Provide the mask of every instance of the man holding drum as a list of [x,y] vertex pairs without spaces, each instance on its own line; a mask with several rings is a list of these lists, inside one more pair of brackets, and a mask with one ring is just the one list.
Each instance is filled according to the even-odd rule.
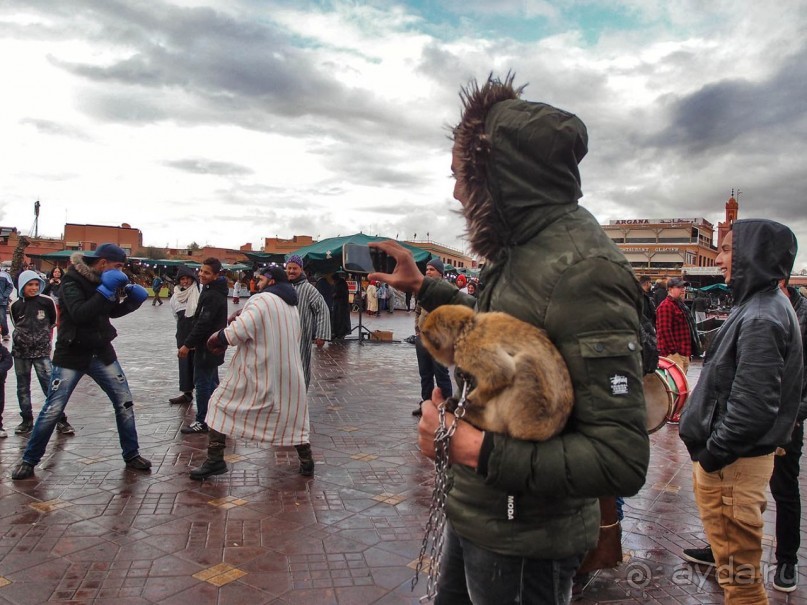
[[670,359],[681,367],[685,375],[688,370],[693,352],[689,313],[683,302],[687,283],[681,277],[675,277],[668,280],[667,296],[659,305],[656,311],[656,326],[659,354]]

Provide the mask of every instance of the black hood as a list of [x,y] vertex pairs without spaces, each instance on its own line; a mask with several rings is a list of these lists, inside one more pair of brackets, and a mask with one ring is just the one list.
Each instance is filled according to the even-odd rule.
[[290,306],[296,306],[298,303],[298,298],[297,293],[293,285],[288,282],[276,282],[275,284],[269,285],[262,289],[261,292],[265,292],[273,294],[279,297]]
[[758,292],[777,288],[779,280],[790,277],[797,252],[797,240],[792,231],[786,226],[771,220],[761,219],[744,219],[734,222],[732,229],[732,261],[730,283],[735,304],[740,304],[750,296]]
[[180,278],[185,277],[191,277],[198,285],[198,278],[196,274],[193,270],[186,266],[183,265],[178,268],[176,276],[176,282],[178,282]]

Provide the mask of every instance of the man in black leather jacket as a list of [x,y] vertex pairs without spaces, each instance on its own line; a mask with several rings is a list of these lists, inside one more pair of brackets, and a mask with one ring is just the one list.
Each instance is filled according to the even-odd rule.
[[[776,567],[772,582],[773,588],[781,592],[789,593],[798,589],[798,577],[797,556],[800,545],[801,504],[799,483],[800,459],[802,455],[804,430],[803,424],[807,416],[807,367],[803,373],[803,380],[801,396],[797,418],[790,440],[774,457],[774,469],[770,481],[771,494],[776,502],[776,547],[775,551]],[[798,319],[801,334],[803,355],[807,362],[807,300],[794,287],[785,285],[785,280],[780,280],[780,287],[790,300]],[[682,557],[688,561],[709,566],[714,566],[714,556],[710,544],[703,548],[684,549]]]
[[762,514],[766,507],[765,491],[773,470],[775,449],[789,442],[796,421],[802,389],[803,352],[798,322],[789,300],[779,289],[778,282],[789,277],[797,251],[796,237],[788,227],[769,220],[750,219],[737,221],[722,242],[716,262],[732,289],[735,307],[713,342],[699,380],[681,417],[679,432],[692,458],[694,491],[704,528],[713,550],[718,579],[727,602],[764,604],[768,602],[760,570],[763,528]]

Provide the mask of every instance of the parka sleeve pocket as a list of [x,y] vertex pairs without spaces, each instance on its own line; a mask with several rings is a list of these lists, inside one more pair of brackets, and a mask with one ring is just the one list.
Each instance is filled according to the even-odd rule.
[[586,377],[585,389],[590,396],[593,409],[611,408],[623,406],[632,406],[643,399],[643,389],[641,381],[640,356],[640,346],[637,334],[630,331],[612,331],[610,332],[591,332],[579,335],[578,339],[582,361]]

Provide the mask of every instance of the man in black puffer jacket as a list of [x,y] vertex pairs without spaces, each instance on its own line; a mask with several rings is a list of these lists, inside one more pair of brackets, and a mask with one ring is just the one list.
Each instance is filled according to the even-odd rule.
[[790,441],[799,408],[803,383],[803,350],[797,317],[789,300],[779,289],[779,281],[789,279],[797,249],[796,237],[788,227],[769,220],[747,219],[737,221],[721,243],[716,261],[732,291],[734,308],[712,343],[700,377],[681,415],[679,431],[693,461],[693,481],[695,497],[717,567],[717,579],[723,589],[726,602],[763,604],[768,602],[760,569],[766,489],[774,469],[774,450]]
[[206,415],[210,397],[219,383],[218,369],[224,362],[224,353],[213,353],[207,349],[206,342],[211,335],[226,327],[227,323],[227,304],[228,286],[226,277],[220,275],[223,266],[218,259],[211,257],[204,260],[198,275],[202,288],[196,311],[193,317],[193,325],[178,353],[180,359],[187,357],[191,350],[195,351],[193,368],[197,410],[195,421],[180,429],[183,434],[207,433]]
[[36,421],[22,459],[12,474],[12,479],[20,480],[32,477],[74,388],[84,375],[90,376],[109,397],[113,405],[123,458],[128,468],[144,471],[150,470],[151,462],[140,456],[131,391],[111,342],[118,335],[109,320],[128,314],[140,307],[148,295],[142,286],[130,284],[128,278],[121,270],[126,261],[126,253],[119,247],[109,242],[98,246],[93,253],[75,253],[71,259],[73,264],[63,279],[59,305],[61,314],[47,399]]

